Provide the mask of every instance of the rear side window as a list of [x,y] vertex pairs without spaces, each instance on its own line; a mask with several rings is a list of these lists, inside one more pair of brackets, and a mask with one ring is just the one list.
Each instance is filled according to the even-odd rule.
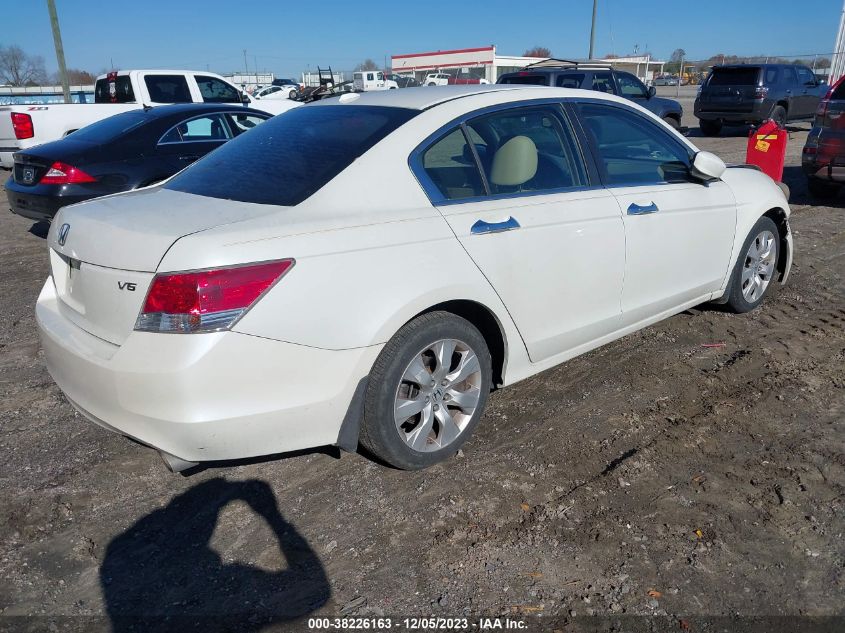
[[165,104],[174,103],[190,103],[192,100],[186,78],[181,75],[147,75],[144,79],[150,98],[153,103],[161,103]]
[[[446,200],[453,200],[472,197],[482,196],[486,193],[471,149],[462,131],[459,127],[436,142],[424,152],[422,157],[423,169]],[[482,149],[477,145],[477,149]]]
[[567,73],[558,75],[556,81],[556,86],[564,88],[580,88],[584,82],[585,74],[581,73]]
[[511,109],[476,118],[468,122],[467,128],[487,143],[478,153],[492,194],[501,194],[546,191],[569,188],[585,184],[586,179],[582,162],[576,148],[572,133],[559,115],[555,107],[539,107]]
[[578,106],[585,129],[592,138],[608,186],[629,186],[655,184],[667,182],[685,182],[689,180],[690,151],[684,146],[643,116],[623,108],[593,103],[585,103]]
[[80,140],[100,144],[111,141],[141,126],[152,118],[143,110],[137,110],[116,115],[106,118],[73,132],[71,137],[75,140]]
[[544,86],[549,85],[549,76],[542,74],[531,74],[529,75],[516,75],[503,78],[501,83],[506,84],[538,85],[542,85]]
[[717,68],[713,69],[708,82],[708,86],[732,86],[757,85],[761,68],[759,67]]
[[114,82],[110,82],[107,78],[97,80],[95,87],[95,103],[132,103],[136,101],[130,77],[125,75],[116,77]]
[[270,119],[247,134],[240,135],[186,169],[168,182],[165,188],[203,196],[254,203],[288,206],[299,204],[321,188],[384,137],[417,114],[417,110],[371,106],[322,105],[297,108]]
[[232,86],[225,82],[213,77],[201,76],[194,76],[197,83],[204,102],[211,103],[241,103],[241,94]]
[[593,75],[591,89],[597,91],[612,94],[614,93],[613,82],[612,76],[610,72],[594,72]]
[[779,79],[780,72],[778,67],[767,67],[765,74],[765,85],[773,85],[778,83]]

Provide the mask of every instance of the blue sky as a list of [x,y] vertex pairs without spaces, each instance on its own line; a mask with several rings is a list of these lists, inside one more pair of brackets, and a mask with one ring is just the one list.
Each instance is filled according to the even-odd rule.
[[[510,0],[463,1],[429,0],[422,2],[402,0],[339,1],[127,0],[56,0],[68,66],[97,73],[113,65],[119,68],[196,68],[226,73],[244,68],[243,49],[247,50],[248,69],[272,70],[278,75],[295,75],[309,67],[331,65],[336,70],[348,70],[367,57],[381,64],[390,55],[496,44],[498,53],[517,55],[535,45],[547,46],[559,57],[587,57],[592,0],[537,0],[521,3]],[[599,0],[596,53],[630,53],[636,46],[666,60],[675,48],[684,48],[691,59],[703,59],[718,53],[745,55],[763,54],[789,56],[832,52],[842,6],[841,0],[804,0],[801,4],[784,0],[709,0],[705,2],[668,2],[664,0]],[[0,45],[17,44],[30,53],[43,55],[48,71],[55,71],[56,61],[45,0],[24,0],[5,7],[0,25]]]

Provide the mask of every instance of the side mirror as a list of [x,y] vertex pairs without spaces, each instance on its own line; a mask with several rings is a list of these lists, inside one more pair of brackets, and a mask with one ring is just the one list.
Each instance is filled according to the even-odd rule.
[[647,99],[650,99],[656,95],[656,88],[653,86],[649,86],[647,92]]
[[725,163],[717,156],[711,152],[701,151],[695,155],[692,165],[692,174],[696,177],[705,180],[719,179],[722,175],[726,168]]

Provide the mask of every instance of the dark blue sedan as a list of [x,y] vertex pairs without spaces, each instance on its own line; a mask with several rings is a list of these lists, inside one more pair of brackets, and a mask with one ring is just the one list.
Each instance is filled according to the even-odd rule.
[[166,179],[223,144],[258,125],[272,116],[264,112],[231,104],[178,104],[131,111],[113,116],[81,129],[61,140],[37,146],[15,154],[13,174],[6,184],[9,206],[14,213],[35,220],[50,220],[61,207],[97,197],[143,187]]

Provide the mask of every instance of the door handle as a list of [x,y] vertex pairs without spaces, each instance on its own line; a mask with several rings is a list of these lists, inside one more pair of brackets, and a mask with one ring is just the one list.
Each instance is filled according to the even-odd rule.
[[482,234],[508,231],[520,228],[520,225],[516,219],[510,216],[508,219],[502,222],[495,223],[491,223],[481,220],[476,221],[471,228],[471,234]]
[[633,203],[630,204],[627,210],[627,215],[642,215],[654,213],[660,210],[653,201],[651,204],[643,206]]

